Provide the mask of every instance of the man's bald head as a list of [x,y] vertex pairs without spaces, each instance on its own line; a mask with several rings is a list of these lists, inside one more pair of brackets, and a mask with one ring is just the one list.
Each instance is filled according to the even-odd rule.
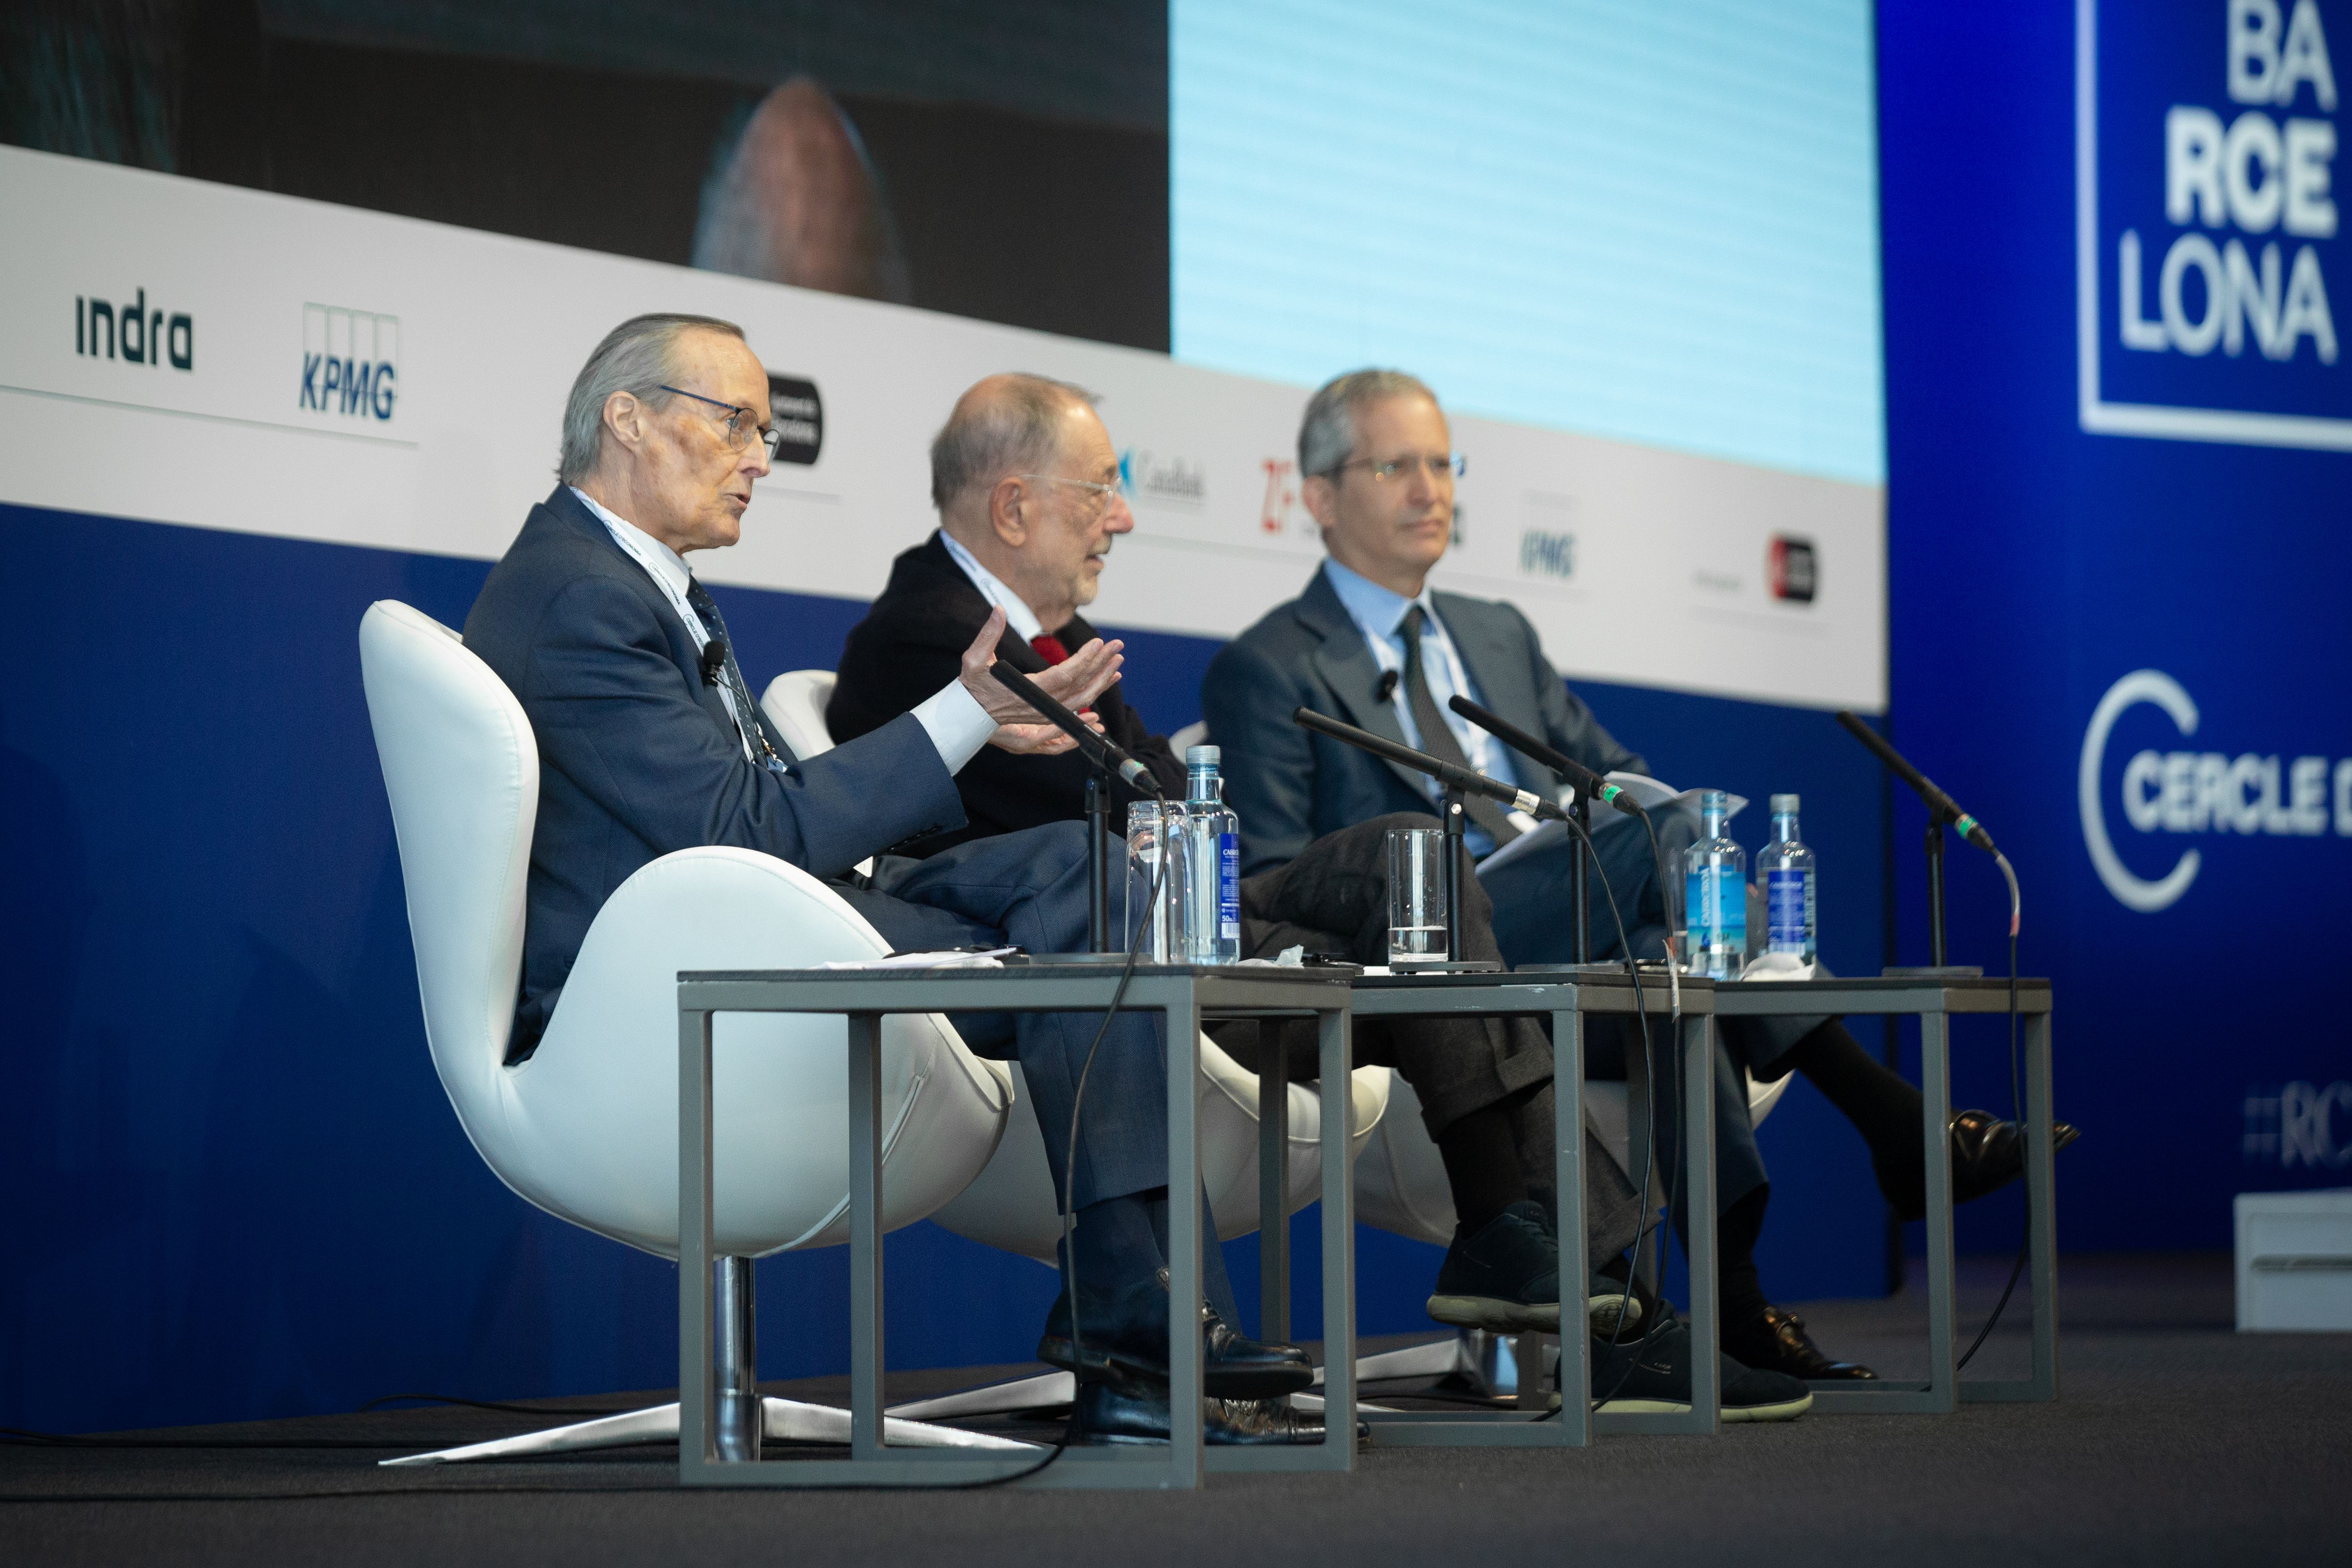
[[985,378],[961,395],[931,447],[932,500],[944,515],[962,497],[985,494],[1000,480],[1011,475],[1044,471],[1062,451],[1075,413],[1091,419],[1097,394],[1072,383],[1027,373],[1004,373]]

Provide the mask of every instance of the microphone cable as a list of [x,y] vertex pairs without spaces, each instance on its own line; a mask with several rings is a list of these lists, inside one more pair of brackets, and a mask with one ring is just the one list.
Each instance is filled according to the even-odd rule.
[[2008,940],[2009,965],[2008,989],[2009,1042],[2013,1117],[2021,1135],[2028,1139],[2027,1151],[2021,1157],[2021,1189],[2027,1201],[2025,1226],[2018,1255],[2001,1297],[1969,1350],[1956,1362],[1955,1374],[1966,1368],[2000,1321],[2027,1266],[2033,1239],[2032,1198],[2032,1173],[2030,1161],[2030,1131],[2024,1113],[2020,1068],[2019,944],[2021,902],[2016,873],[2004,854],[1995,852],[1994,858],[2006,878],[2011,896],[2011,915]]

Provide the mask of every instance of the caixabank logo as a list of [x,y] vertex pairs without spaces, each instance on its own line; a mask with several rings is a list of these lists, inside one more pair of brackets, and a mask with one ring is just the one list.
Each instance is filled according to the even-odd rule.
[[2077,0],[2077,216],[2080,420],[2089,433],[2352,450],[2352,371],[2335,316],[2352,267],[2334,180],[2341,101],[2330,43],[2352,25],[2352,0],[2198,0],[2163,7]]

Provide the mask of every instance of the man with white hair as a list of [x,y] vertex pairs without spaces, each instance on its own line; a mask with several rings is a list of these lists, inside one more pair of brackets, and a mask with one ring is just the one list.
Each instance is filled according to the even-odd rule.
[[[1040,954],[1077,949],[1085,934],[1086,850],[1075,823],[969,844],[920,861],[882,853],[900,841],[963,823],[953,776],[987,747],[1050,757],[1072,744],[990,678],[1001,614],[962,650],[956,670],[907,716],[816,758],[800,759],[763,718],[736,661],[722,616],[684,559],[691,551],[732,546],[773,452],[765,372],[736,326],[710,318],[659,314],[625,321],[596,348],[575,382],[565,414],[560,481],[491,572],[465,627],[465,642],[507,682],[529,717],[542,762],[513,1057],[538,1050],[591,921],[625,879],[666,852],[724,844],[771,853],[823,878],[898,949],[1016,943]],[[1126,1011],[1108,1022],[1072,1138],[1076,1084],[1099,1020],[1059,1012],[957,1019],[973,1050],[1021,1060],[1056,1186],[1077,1213],[1073,1257],[1087,1345],[1117,1355],[1120,1376],[1086,1381],[1076,1415],[1087,1441],[1164,1441],[1169,1431],[1164,1035],[1158,1016]],[[1226,1325],[1231,1308],[1202,1324],[1212,1443],[1319,1441],[1319,1429],[1259,1399],[1305,1387],[1313,1375],[1302,1350],[1241,1339]],[[1044,691],[1081,709],[1117,675],[1121,644],[1094,641],[1037,680]],[[870,881],[852,869],[876,856]]]

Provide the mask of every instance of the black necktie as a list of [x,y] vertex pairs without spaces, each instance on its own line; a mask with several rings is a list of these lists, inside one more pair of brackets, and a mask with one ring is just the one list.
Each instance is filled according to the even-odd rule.
[[724,621],[716,604],[698,580],[690,577],[686,599],[703,623],[707,633],[719,643],[723,655],[721,676],[733,698],[732,705],[739,730],[752,759],[777,771],[783,771],[788,763],[768,738],[736,659]]
[[[1425,613],[1418,603],[1410,607],[1401,627],[1404,646],[1404,685],[1409,710],[1419,731],[1422,748],[1443,761],[1468,769],[1471,765],[1434,701],[1425,677],[1422,653],[1421,635]],[[1465,806],[1469,818],[1489,834],[1497,849],[1519,836],[1520,831],[1510,821],[1499,804],[1483,796],[1465,795]]]

